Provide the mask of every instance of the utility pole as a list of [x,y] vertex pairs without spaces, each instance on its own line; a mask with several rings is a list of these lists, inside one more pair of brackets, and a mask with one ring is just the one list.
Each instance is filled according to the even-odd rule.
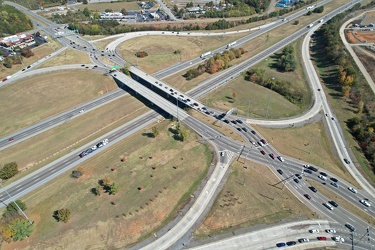
[[[14,203],[21,212],[26,219],[27,219],[30,224],[34,224],[32,222],[23,211],[16,202],[11,196],[8,192],[9,191],[5,190],[6,193],[12,201],[13,203],[14,201]],[[0,182],[1,187],[4,188],[2,184]]]

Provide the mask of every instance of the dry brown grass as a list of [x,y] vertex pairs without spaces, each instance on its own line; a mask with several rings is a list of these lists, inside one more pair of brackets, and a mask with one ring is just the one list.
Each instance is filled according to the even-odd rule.
[[84,102],[88,101],[118,87],[111,78],[96,72],[85,70],[71,70],[69,71],[60,71],[23,79],[15,83],[7,85],[0,89],[0,98],[2,105],[0,105],[0,117],[2,117],[2,122],[0,126],[0,135],[5,135],[16,131],[33,124],[43,119],[64,111]]
[[364,66],[366,70],[369,74],[371,78],[375,81],[375,66],[374,68],[375,62],[375,53],[371,51],[369,51],[359,46],[357,47],[355,47],[354,50],[360,60]]
[[111,9],[115,12],[120,12],[122,8],[123,9],[126,9],[127,11],[134,10],[139,10],[141,9],[135,0],[131,2],[109,2],[97,3],[93,3],[85,5],[77,5],[77,7],[78,9],[83,10],[84,8],[88,8],[90,10],[94,11],[103,12],[107,9]]
[[[367,213],[352,204],[345,199],[338,195],[334,192],[328,189],[323,185],[315,181],[311,180],[305,180],[309,183],[316,188],[317,188],[318,192],[322,194],[324,196],[329,200],[333,200],[337,202],[340,206],[368,222],[372,224],[373,225],[375,225],[375,218],[374,218]],[[360,198],[358,196],[358,200],[357,202],[359,203]],[[331,185],[328,183],[327,181],[327,185]]]
[[243,227],[265,224],[272,224],[287,219],[299,217],[314,218],[315,214],[310,210],[300,201],[286,188],[282,190],[271,186],[280,180],[265,166],[251,162],[248,169],[243,168],[243,164],[235,161],[232,165],[233,169],[221,192],[218,196],[209,214],[206,218],[201,226],[195,232],[197,235],[206,236],[228,231],[236,230]]
[[[177,214],[175,208],[182,197],[189,197],[191,188],[211,162],[211,154],[205,146],[197,143],[193,133],[185,143],[175,141],[168,128],[172,125],[167,121],[158,125],[161,131],[160,135],[155,139],[143,134],[151,132],[151,127],[143,130],[115,145],[110,146],[103,152],[80,165],[83,169],[87,169],[89,174],[77,180],[70,177],[70,172],[59,177],[24,198],[24,200],[28,205],[28,215],[37,221],[33,235],[27,240],[27,244],[22,243],[13,243],[7,246],[8,248],[29,249],[50,249],[63,248],[68,249],[97,248],[106,249],[123,247],[138,240],[143,235],[149,233],[161,224],[173,210]],[[98,185],[98,181],[106,176],[120,185],[119,193],[111,196],[105,193],[99,197],[94,195],[90,190]],[[52,216],[53,212],[63,207],[69,208],[72,212],[72,217],[68,224],[56,222]],[[126,162],[122,163],[119,158],[126,156]],[[141,191],[137,190],[140,186],[145,188]],[[111,202],[117,202],[115,207]],[[110,169],[117,168],[116,172]]]
[[65,50],[65,51],[58,55],[48,60],[39,66],[38,68],[44,68],[54,66],[72,64],[92,64],[91,60],[89,59],[89,55],[85,52],[83,52],[69,48]]
[[[245,35],[243,34],[239,35],[230,35],[214,37],[195,37],[173,36],[144,36],[129,40],[120,45],[120,52],[123,58],[127,58],[127,61],[136,65],[138,60],[138,67],[143,70],[149,73],[154,73],[160,70],[180,62],[180,55],[173,53],[177,50],[181,50],[181,60],[186,61],[198,57],[203,53],[215,49],[220,46],[223,46]],[[148,53],[147,57],[137,59],[135,55],[137,51],[144,51]]]
[[301,127],[278,129],[265,128],[258,126],[254,126],[280,153],[286,155],[308,162],[325,169],[353,184],[354,187],[359,187],[358,183],[353,178],[340,163],[333,152],[323,124],[321,122],[309,124]]

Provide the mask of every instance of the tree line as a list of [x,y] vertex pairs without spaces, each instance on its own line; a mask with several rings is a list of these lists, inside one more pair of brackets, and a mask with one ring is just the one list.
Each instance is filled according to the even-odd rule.
[[22,32],[29,30],[31,30],[33,27],[31,20],[23,13],[18,10],[14,7],[9,5],[0,5],[0,37],[3,37],[16,34]]
[[333,18],[324,25],[317,34],[318,39],[322,39],[322,44],[325,62],[330,66],[335,66],[335,72],[336,76],[332,82],[333,87],[341,91],[341,98],[346,101],[350,101],[350,103],[355,105],[356,109],[355,116],[345,121],[351,133],[356,139],[358,144],[362,150],[372,169],[375,173],[375,133],[374,135],[375,123],[374,96],[367,83],[359,70],[342,43],[339,33],[339,29],[343,22],[345,16],[350,13],[359,9],[363,9],[375,6],[375,0],[367,5],[362,7],[357,3],[352,9],[338,15]]
[[229,68],[230,66],[229,62],[233,60],[234,59],[239,58],[242,54],[246,53],[245,52],[243,48],[239,48],[237,49],[231,48],[230,50],[226,50],[221,54],[219,53],[208,59],[205,63],[200,65],[195,69],[188,70],[183,76],[188,80],[190,80],[197,77],[205,72],[212,74],[213,74],[219,71]]

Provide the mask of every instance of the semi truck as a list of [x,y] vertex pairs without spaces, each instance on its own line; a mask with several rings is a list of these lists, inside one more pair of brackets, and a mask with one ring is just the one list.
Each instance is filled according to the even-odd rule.
[[210,50],[209,52],[207,52],[201,55],[201,56],[199,57],[204,58],[212,53]]
[[231,43],[229,43],[226,47],[226,49],[228,49],[236,44],[236,41],[235,41]]

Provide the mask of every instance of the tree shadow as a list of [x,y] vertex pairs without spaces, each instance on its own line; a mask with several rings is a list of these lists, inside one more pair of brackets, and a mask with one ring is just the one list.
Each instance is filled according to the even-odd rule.
[[154,138],[154,137],[153,133],[142,133],[143,136],[150,138]]
[[58,222],[59,222],[58,214],[58,210],[55,210],[53,213],[52,217]]

